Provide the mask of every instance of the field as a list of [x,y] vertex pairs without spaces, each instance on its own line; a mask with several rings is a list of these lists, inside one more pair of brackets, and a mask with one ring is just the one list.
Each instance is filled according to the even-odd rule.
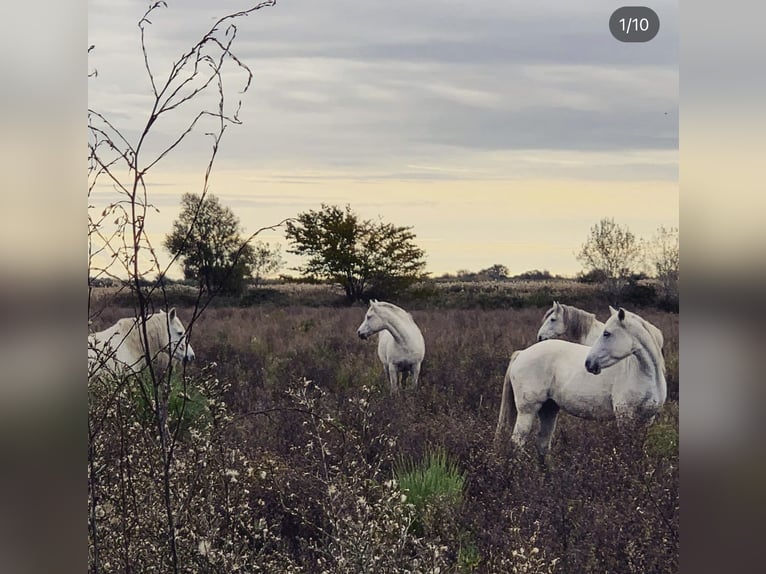
[[[675,572],[678,568],[679,529],[678,456],[678,316],[652,307],[632,308],[664,332],[669,399],[659,420],[647,431],[620,432],[613,422],[590,422],[561,414],[547,465],[531,453],[492,448],[503,376],[511,352],[532,344],[549,296],[560,296],[555,286],[517,300],[535,305],[460,305],[460,288],[440,305],[411,300],[412,314],[424,333],[427,349],[419,387],[391,397],[376,354],[376,340],[360,341],[355,334],[365,307],[300,303],[293,294],[262,305],[209,306],[193,326],[191,340],[198,359],[170,395],[171,448],[164,450],[145,404],[136,400],[136,383],[91,386],[92,453],[91,478],[96,500],[91,518],[91,564],[97,556],[105,571],[169,571],[208,572],[614,572]],[[457,492],[440,491],[438,486],[404,489],[399,484],[408,469],[426,468],[436,452],[455,467],[442,471],[460,478]],[[96,329],[134,311],[113,301],[97,319]],[[605,321],[606,310],[589,290],[578,299]],[[193,310],[179,305],[180,317],[187,323]],[[171,545],[167,523],[172,517],[175,538]]]

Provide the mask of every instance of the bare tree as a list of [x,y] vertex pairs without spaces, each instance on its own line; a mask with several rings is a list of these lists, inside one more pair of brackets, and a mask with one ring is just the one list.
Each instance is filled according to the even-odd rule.
[[267,242],[263,242],[257,241],[253,246],[252,262],[251,269],[252,269],[251,276],[253,285],[257,287],[261,285],[266,277],[280,270],[284,264],[281,253],[281,248],[278,244],[272,245]]
[[679,229],[675,227],[666,228],[662,225],[649,240],[645,247],[645,255],[650,272],[659,280],[661,292],[660,296],[665,303],[673,304],[678,302],[679,254]]
[[[169,431],[168,418],[172,368],[160,377],[153,367],[144,319],[151,313],[155,304],[168,304],[163,279],[172,261],[163,267],[146,230],[147,220],[156,209],[152,204],[147,178],[184,140],[201,132],[210,139],[210,149],[200,196],[208,194],[209,179],[224,133],[229,126],[241,123],[238,116],[241,100],[230,102],[226,96],[231,81],[239,81],[238,94],[247,92],[253,76],[251,70],[231,51],[237,32],[237,21],[261,9],[276,4],[275,0],[266,0],[246,9],[220,17],[197,43],[175,61],[166,76],[160,78],[153,67],[146,40],[155,11],[168,7],[164,1],[153,2],[138,23],[144,65],[150,86],[151,102],[148,117],[135,138],[125,135],[136,126],[120,126],[108,111],[88,109],[88,213],[89,294],[93,286],[91,281],[106,278],[118,279],[133,295],[146,355],[147,375],[151,384],[140,387],[151,410],[157,437],[158,478],[165,515],[166,552],[161,554],[166,568],[173,572],[179,572],[179,555],[176,542],[178,502],[174,497],[172,471],[177,435]],[[110,469],[104,467],[99,434],[107,414],[125,388],[125,381],[120,381],[97,413],[94,406],[89,413],[89,569],[94,572],[102,570],[100,547],[105,541],[99,536],[97,515],[101,479]],[[155,125],[168,116],[184,119],[184,125],[162,144]],[[125,524],[125,569],[132,572],[129,555],[130,527]],[[101,311],[89,296],[89,322],[97,318]],[[200,290],[188,329],[192,327],[202,307]],[[129,496],[131,482],[130,471],[124,471],[122,487]],[[94,191],[109,189],[110,198],[105,206]],[[158,286],[147,286],[145,279],[151,272],[159,277]],[[191,235],[197,222],[192,217],[186,234]],[[130,445],[122,441],[118,448],[128,452]],[[94,70],[88,76],[97,82],[97,74]]]
[[577,259],[583,264],[586,272],[601,275],[607,293],[613,297],[618,295],[640,262],[642,251],[641,244],[627,226],[623,226],[616,223],[613,218],[604,218],[591,228],[589,236],[577,255]]

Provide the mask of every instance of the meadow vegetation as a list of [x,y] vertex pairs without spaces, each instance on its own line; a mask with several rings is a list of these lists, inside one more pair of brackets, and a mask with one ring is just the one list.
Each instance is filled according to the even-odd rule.
[[[520,295],[526,304],[505,306],[484,295],[493,305],[460,305],[459,291],[445,290],[443,300],[412,297],[412,313],[428,345],[419,388],[390,397],[376,353],[375,339],[361,342],[354,333],[364,315],[364,306],[325,305],[327,292],[300,285],[279,301],[209,307],[194,324],[191,337],[198,361],[172,377],[172,463],[169,488],[180,571],[197,572],[676,572],[678,567],[678,316],[652,307],[633,308],[665,332],[669,399],[660,418],[649,431],[620,432],[614,422],[590,422],[561,414],[548,465],[541,465],[533,453],[492,448],[503,376],[511,352],[533,343],[544,309],[528,303],[536,297],[547,306],[554,290]],[[158,479],[158,434],[136,394],[137,381],[109,381],[90,385],[93,495],[91,565],[96,553],[102,571],[173,571],[168,552],[163,482]],[[104,295],[95,329],[134,312],[119,296]],[[582,306],[606,320],[606,305]],[[581,300],[598,302],[597,295],[584,286]],[[319,295],[312,305],[295,301]],[[184,320],[192,308],[178,308]],[[194,398],[188,409],[178,402]]]
[[[154,310],[176,306],[188,330],[198,361],[174,372],[88,381],[88,532],[89,572],[292,573],[615,573],[676,572],[678,567],[678,319],[677,314],[677,260],[672,257],[674,230],[656,236],[659,286],[638,276],[622,277],[619,294],[605,295],[596,283],[561,279],[539,271],[514,279],[498,264],[470,278],[423,280],[422,254],[410,229],[389,225],[374,226],[366,241],[365,258],[352,264],[371,272],[345,288],[290,280],[242,290],[248,275],[256,278],[258,251],[249,252],[235,217],[230,222],[227,241],[214,254],[189,249],[207,193],[210,173],[226,128],[241,123],[237,113],[254,75],[231,48],[237,34],[236,22],[276,2],[268,0],[222,17],[161,76],[148,55],[145,33],[164,2],[152,3],[139,23],[144,63],[152,91],[145,125],[122,126],[108,110],[88,110],[89,284],[89,330],[100,331],[122,317],[145,317]],[[512,352],[533,344],[543,311],[554,299],[606,316],[607,304],[622,304],[664,331],[669,401],[657,424],[648,431],[621,432],[613,422],[596,423],[561,415],[548,465],[527,453],[492,447],[504,371]],[[166,247],[186,264],[188,284],[170,282],[144,223],[156,209],[145,184],[184,139],[203,134],[210,147],[198,203],[190,201],[190,216]],[[373,341],[360,341],[355,334],[365,308],[353,301],[378,292],[398,293],[393,301],[411,311],[427,342],[420,387],[390,396]],[[160,120],[178,115],[183,127],[159,150],[146,145]],[[393,249],[407,274],[380,277],[382,247]],[[349,269],[321,268],[307,269],[313,277],[335,280]],[[326,246],[321,242],[292,245],[308,257]],[[100,205],[97,192],[104,185],[120,198]],[[266,260],[279,254],[264,246]],[[124,287],[100,287],[123,281]]]

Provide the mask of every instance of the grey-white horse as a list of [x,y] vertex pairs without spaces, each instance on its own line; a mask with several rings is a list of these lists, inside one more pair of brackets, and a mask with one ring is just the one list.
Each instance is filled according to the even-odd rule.
[[610,308],[612,314],[599,338],[592,347],[555,339],[543,341],[513,355],[507,370],[495,439],[496,446],[509,424],[514,403],[517,414],[511,439],[517,447],[526,443],[536,419],[540,422],[536,448],[544,455],[549,450],[559,410],[586,419],[617,419],[620,424],[628,420],[651,420],[664,404],[667,393],[664,358],[661,350],[662,338],[659,329],[636,314]]
[[[105,375],[119,376],[129,373],[139,373],[146,365],[146,353],[140,320],[134,318],[122,318],[108,329],[88,335],[88,379]],[[167,313],[162,311],[148,316],[145,322],[148,342],[148,354],[153,360],[157,360],[166,366],[170,360],[189,361],[195,358],[194,352],[187,340],[186,330],[174,308]]]
[[554,302],[552,306],[545,314],[540,328],[537,335],[537,341],[552,339],[561,339],[586,345],[592,345],[602,333],[605,324],[598,320],[594,314],[570,305]]
[[399,387],[404,385],[407,375],[411,373],[413,389],[417,387],[421,365],[425,355],[425,343],[422,333],[410,314],[402,308],[390,303],[371,300],[370,304],[363,321],[357,330],[357,335],[364,340],[378,332],[378,357],[383,364],[386,377],[389,382],[392,394],[398,393]]

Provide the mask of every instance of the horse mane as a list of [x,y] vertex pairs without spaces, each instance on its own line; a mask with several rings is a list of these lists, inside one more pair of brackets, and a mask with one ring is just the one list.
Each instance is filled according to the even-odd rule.
[[664,376],[666,373],[666,368],[662,346],[662,340],[663,336],[661,330],[640,316],[633,314],[638,319],[641,326],[650,336],[650,342],[654,347],[655,354],[658,358],[659,365]]
[[661,341],[657,339],[662,336],[661,331],[655,326],[635,313],[629,314],[636,319],[638,324],[643,332],[649,335],[648,337],[640,337],[640,340],[645,344],[652,347],[653,354],[657,357],[657,361],[663,375],[664,377],[666,374],[666,368],[663,351],[660,342]]
[[595,315],[575,307],[567,305],[562,305],[563,311],[563,318],[565,322],[567,330],[567,334],[575,341],[579,341],[583,340],[590,330],[595,320]]
[[376,308],[383,308],[391,311],[397,314],[403,315],[410,319],[410,320],[414,320],[411,314],[406,310],[391,303],[383,301],[376,301],[374,304]]

